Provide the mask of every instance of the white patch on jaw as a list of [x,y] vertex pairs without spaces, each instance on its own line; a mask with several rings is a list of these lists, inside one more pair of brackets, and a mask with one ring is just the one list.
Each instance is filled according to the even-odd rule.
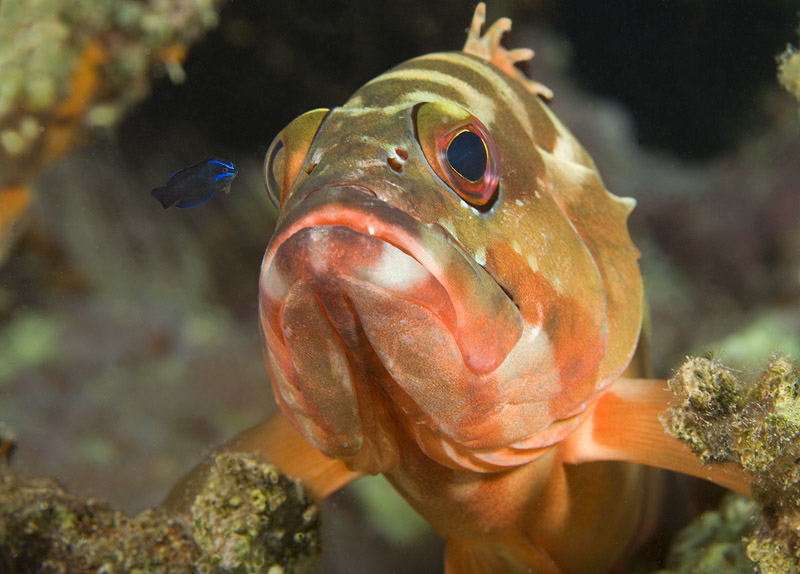
[[515,240],[512,243],[512,249],[517,253],[521,255],[522,253],[521,247],[519,243]]
[[516,199],[515,202],[517,206],[523,207],[525,205],[523,201],[519,199]]
[[368,278],[377,285],[389,288],[409,289],[428,279],[429,274],[425,268],[414,259],[388,243],[384,243],[380,260],[368,271]]
[[367,229],[370,236],[373,236],[374,234],[374,228],[372,225],[368,225]]
[[[555,364],[552,346],[548,336],[541,326],[525,323],[522,333],[517,343],[496,372],[497,381],[503,381],[497,391],[502,396],[508,396],[501,393],[510,393],[518,397],[526,395],[529,401],[551,399],[558,390],[558,369]],[[519,421],[524,425],[526,421]]]

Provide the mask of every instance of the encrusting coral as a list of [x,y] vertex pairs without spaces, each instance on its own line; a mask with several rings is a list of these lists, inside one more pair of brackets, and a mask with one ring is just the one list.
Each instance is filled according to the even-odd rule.
[[217,574],[285,574],[310,572],[320,552],[317,509],[297,482],[280,473],[276,467],[250,454],[227,453],[216,458],[209,474],[209,481],[200,489],[190,516],[159,509],[147,509],[133,518],[91,499],[85,501],[67,493],[54,481],[46,479],[22,480],[13,475],[0,475],[0,570],[6,574],[127,572],[133,574]]
[[758,565],[759,573],[774,574],[800,571],[800,439],[800,372],[796,363],[787,358],[777,358],[771,361],[760,377],[752,383],[745,383],[715,358],[690,358],[668,383],[678,400],[663,416],[662,421],[668,432],[688,445],[707,464],[730,462],[740,465],[750,476],[752,494],[759,507],[759,526],[747,544],[747,556]]
[[299,484],[279,472],[278,468],[254,456],[238,453],[225,453],[217,456],[204,487],[195,499],[191,509],[194,538],[205,553],[199,563],[224,572],[264,572],[269,574],[310,571],[316,562],[320,549],[318,511]]
[[790,44],[784,52],[778,56],[779,65],[778,72],[778,79],[781,85],[800,102],[800,52]]
[[[779,82],[787,92],[791,93],[800,104],[800,51],[789,43],[785,50],[777,56],[778,68],[777,78]],[[800,27],[797,32],[800,34]]]
[[0,3],[0,102],[0,263],[31,204],[30,187],[41,169],[89,138],[94,130],[114,126],[129,108],[148,95],[152,76],[161,69],[175,82],[181,82],[185,75],[181,66],[188,52],[188,47],[218,22],[217,8],[222,0],[183,0],[172,2],[122,0],[117,2],[53,0],[6,0]]
[[128,517],[95,500],[82,500],[66,492],[54,481],[46,479],[21,480],[11,474],[0,477],[0,571],[10,574],[37,572],[89,573],[103,571],[150,572],[156,574],[188,574],[194,571],[190,565],[200,558],[200,551],[185,526],[159,510],[147,510],[134,517]]

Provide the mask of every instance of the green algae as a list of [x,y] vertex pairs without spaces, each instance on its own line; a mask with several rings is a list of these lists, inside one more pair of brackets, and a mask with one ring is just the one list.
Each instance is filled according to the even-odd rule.
[[[169,42],[190,43],[206,30],[217,25],[218,17],[213,0],[183,0],[179,2],[86,0],[75,1],[53,0],[4,0],[0,6],[0,37],[9,39],[0,51],[0,120],[18,106],[35,112],[49,109],[71,89],[67,82],[74,70],[87,38],[104,34],[114,57],[109,72],[114,76],[114,83],[130,87],[139,86],[141,77],[147,75],[149,64],[147,54]],[[124,95],[128,99],[135,94]]]
[[300,485],[279,472],[277,468],[256,456],[237,453],[225,453],[217,456],[209,471],[205,486],[197,495],[191,509],[194,537],[205,553],[198,565],[210,571],[221,571],[236,574],[265,574],[307,572],[315,565],[321,548],[318,532],[319,523],[317,507],[304,493]]
[[149,509],[131,517],[93,499],[84,500],[68,493],[50,479],[23,480],[11,474],[0,474],[0,570],[5,574],[54,573],[71,574],[127,572],[133,574],[301,574],[311,571],[320,552],[318,511],[297,482],[281,474],[276,467],[248,454],[227,453],[216,458],[208,480],[197,497],[190,517],[160,509]]
[[24,481],[10,475],[0,476],[0,568],[9,574],[38,572],[42,573],[145,572],[156,574],[189,574],[194,572],[191,563],[201,555],[182,523],[157,510],[147,510],[134,517],[129,517],[95,500],[81,500],[67,493],[54,481],[39,479]]
[[732,462],[741,466],[751,476],[751,491],[759,510],[756,530],[748,540],[746,552],[762,574],[774,574],[800,571],[800,371],[796,363],[785,357],[774,358],[759,377],[752,381],[745,381],[713,357],[689,358],[668,384],[678,400],[664,415],[662,420],[668,433],[686,443],[704,463]]
[[[800,104],[800,51],[789,43],[786,48],[782,53],[777,56],[778,70],[777,76],[779,82],[784,89],[795,97]],[[797,32],[800,34],[800,27]]]

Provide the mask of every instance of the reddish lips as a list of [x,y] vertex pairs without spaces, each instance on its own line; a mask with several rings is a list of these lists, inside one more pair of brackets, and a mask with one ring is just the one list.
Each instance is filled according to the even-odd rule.
[[[436,313],[456,338],[467,367],[476,374],[491,373],[502,363],[520,336],[522,325],[517,308],[502,289],[440,226],[420,221],[365,192],[361,187],[343,187],[326,188],[311,194],[282,221],[266,253],[262,267],[262,291],[270,292],[271,274],[278,270],[286,282],[314,279],[319,288],[333,275],[345,275],[381,285],[405,298],[415,300]],[[327,249],[320,243],[313,255],[302,260],[293,250],[296,244],[288,240],[296,233],[306,234],[308,229],[342,227],[386,243],[415,260],[431,277],[421,281],[422,270],[376,244],[367,249],[365,239],[355,239],[356,243],[329,244]],[[397,263],[398,269],[386,268],[393,261]],[[446,302],[440,288],[444,289],[450,302]],[[318,231],[314,236],[321,239]]]

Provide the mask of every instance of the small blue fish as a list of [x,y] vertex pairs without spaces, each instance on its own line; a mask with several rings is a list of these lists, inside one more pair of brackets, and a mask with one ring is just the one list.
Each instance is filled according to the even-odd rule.
[[205,203],[218,191],[222,191],[227,194],[230,190],[231,183],[238,173],[233,163],[227,160],[212,158],[197,164],[180,169],[171,175],[166,185],[154,189],[150,192],[162,205],[165,209],[171,207],[182,208],[189,208]]

